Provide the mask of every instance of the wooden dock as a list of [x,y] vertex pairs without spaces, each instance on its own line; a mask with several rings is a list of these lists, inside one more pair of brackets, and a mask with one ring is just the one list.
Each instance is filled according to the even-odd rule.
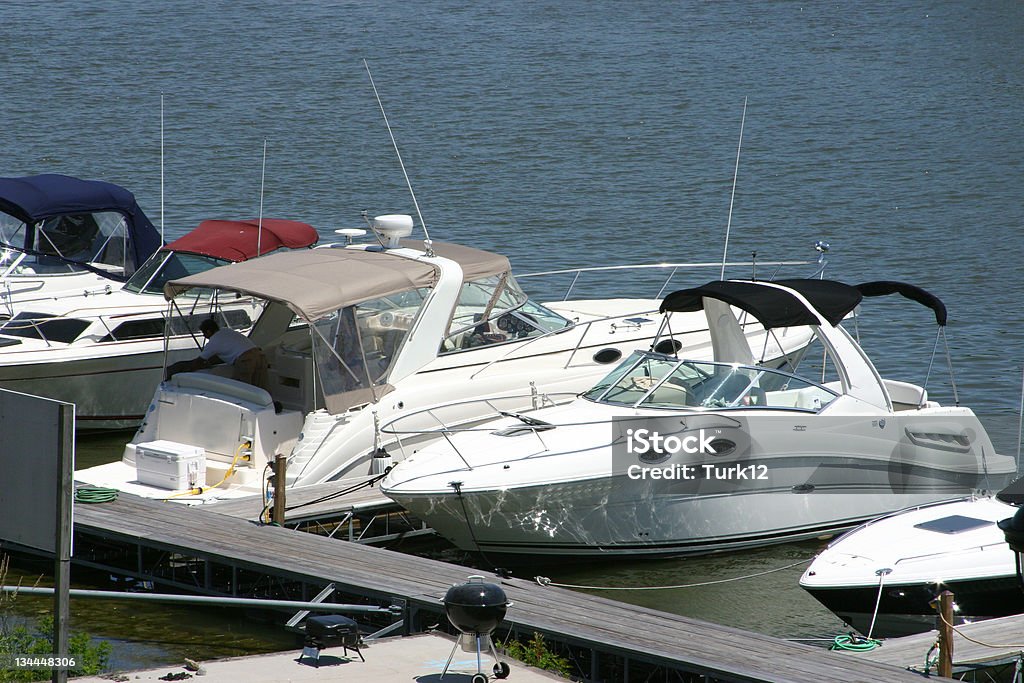
[[[413,518],[396,503],[384,495],[374,484],[379,477],[366,476],[338,482],[325,483],[288,490],[284,526],[359,543],[376,543],[417,536],[433,535],[434,531],[421,521]],[[264,508],[264,501],[260,495],[215,501],[204,508],[218,513],[253,521],[259,521]]]
[[[982,668],[1003,666],[1014,663],[1024,655],[1024,615],[1015,615],[956,626],[953,637],[953,666],[955,674]],[[938,638],[938,632],[934,630],[929,632],[897,638],[886,639],[881,646],[869,652],[844,653],[861,660],[882,663],[923,672],[926,657]],[[932,667],[932,675],[936,670]]]
[[[332,582],[342,594],[385,604],[397,602],[406,606],[405,626],[412,632],[432,623],[444,623],[442,599],[448,589],[479,570],[257,523],[236,516],[216,512],[217,506],[188,507],[123,494],[114,502],[75,506],[76,562],[201,592],[240,594],[252,577],[272,577],[269,582],[295,581],[315,592]],[[851,682],[920,680],[918,676],[892,665],[863,658],[846,657],[826,650],[745,631],[522,580],[487,577],[502,586],[514,606],[509,609],[504,626],[519,635],[543,634],[548,642],[591,654],[574,658],[587,680],[631,680],[645,680],[651,669],[701,675],[705,681]]]
[[[343,516],[348,512],[375,512],[398,509],[398,505],[386,496],[375,486],[368,485],[377,477],[365,476],[359,478],[347,479],[342,482],[331,482],[288,490],[286,502],[287,508],[286,523],[297,523],[309,520]],[[260,495],[215,501],[209,508],[223,514],[257,521],[264,504]]]

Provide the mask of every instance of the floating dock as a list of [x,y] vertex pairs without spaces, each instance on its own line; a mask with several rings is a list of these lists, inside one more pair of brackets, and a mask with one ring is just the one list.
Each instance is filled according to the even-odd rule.
[[[405,608],[403,628],[406,635],[445,625],[442,600],[448,588],[481,571],[465,567],[251,521],[244,515],[218,513],[218,504],[192,507],[121,494],[114,502],[75,506],[75,563],[204,594],[275,597],[309,600],[331,583],[346,602],[360,601],[384,605],[399,604]],[[786,682],[920,681],[920,677],[901,668],[863,658],[847,657],[819,648],[515,578],[491,577],[486,579],[500,584],[513,604],[496,638],[543,636],[548,644],[569,656],[581,678],[592,681],[641,681],[660,671],[703,676],[703,681]]]

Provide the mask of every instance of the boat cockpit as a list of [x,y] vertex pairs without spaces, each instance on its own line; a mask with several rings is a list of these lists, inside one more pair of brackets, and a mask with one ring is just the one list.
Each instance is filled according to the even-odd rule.
[[529,299],[511,274],[512,273],[493,274],[465,282],[462,287],[450,325],[441,347],[442,355],[485,346],[536,337],[572,327],[571,321]]
[[765,367],[719,362],[684,360],[656,353],[636,351],[594,387],[582,394],[583,398],[606,404],[646,408],[701,410],[766,408],[818,412],[840,395],[832,389],[786,372]]

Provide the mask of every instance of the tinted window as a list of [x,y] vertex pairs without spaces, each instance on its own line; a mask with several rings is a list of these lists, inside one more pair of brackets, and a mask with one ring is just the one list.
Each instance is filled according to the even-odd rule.
[[64,343],[72,343],[89,325],[88,321],[79,319],[56,317],[38,313],[24,312],[5,322],[0,327],[0,334],[24,338],[41,339]]

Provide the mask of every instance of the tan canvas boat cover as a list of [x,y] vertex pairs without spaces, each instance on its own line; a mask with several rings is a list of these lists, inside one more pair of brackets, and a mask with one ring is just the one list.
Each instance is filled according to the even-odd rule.
[[[502,255],[473,248],[463,245],[436,241],[432,243],[432,248],[435,254],[458,263],[463,271],[463,282],[473,281],[491,275],[498,275],[510,271],[511,267],[508,258]],[[400,246],[418,250],[424,250],[424,244],[422,240],[402,240]]]
[[223,266],[165,283],[164,295],[169,300],[193,287],[229,290],[282,303],[303,319],[315,320],[342,307],[420,287],[431,287],[436,283],[438,268],[426,262],[415,261],[382,252],[326,248],[274,254],[243,262]]

